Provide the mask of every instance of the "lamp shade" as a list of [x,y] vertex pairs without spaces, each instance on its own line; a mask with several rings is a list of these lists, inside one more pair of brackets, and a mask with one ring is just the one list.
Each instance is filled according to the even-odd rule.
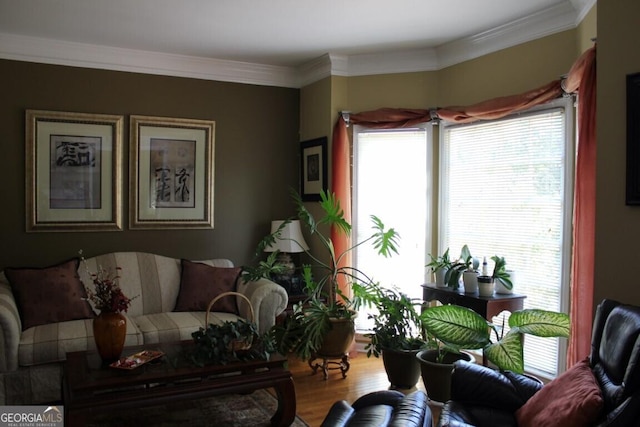
[[[281,229],[279,236],[276,236],[275,244],[268,246],[265,250],[265,252],[273,252],[277,250],[284,253],[296,253],[303,252],[309,249],[309,248],[304,239],[301,229],[299,220],[292,220]],[[281,220],[274,220],[271,224],[271,233],[275,233],[285,221]]]

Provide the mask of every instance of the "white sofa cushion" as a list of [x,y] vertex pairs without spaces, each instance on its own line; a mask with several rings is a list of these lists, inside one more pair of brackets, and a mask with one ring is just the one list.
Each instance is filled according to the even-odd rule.
[[[153,344],[161,342],[168,342],[186,340],[192,340],[192,333],[204,327],[205,317],[205,312],[168,312],[139,316],[134,319],[138,327],[142,334],[145,344]],[[209,315],[209,323],[220,324],[225,321],[237,321],[240,317],[235,314],[216,312]]]
[[[180,288],[180,278],[181,272],[180,259],[172,258],[154,254],[139,252],[114,252],[86,259],[85,265],[80,265],[78,270],[81,280],[89,287],[92,283],[90,274],[96,272],[99,267],[114,272],[119,267],[119,284],[125,295],[133,299],[129,308],[127,314],[132,317],[148,314],[170,312],[174,309]],[[226,259],[214,259],[216,260],[198,261],[209,265],[219,267],[233,267],[233,263]]]
[[[96,350],[92,323],[94,319],[82,319],[37,326],[27,329],[21,334],[18,352],[18,358],[20,366],[29,366],[62,361],[66,359],[66,352],[92,350]],[[127,319],[127,331],[125,341],[125,346],[143,345],[143,336],[133,320],[126,315]]]

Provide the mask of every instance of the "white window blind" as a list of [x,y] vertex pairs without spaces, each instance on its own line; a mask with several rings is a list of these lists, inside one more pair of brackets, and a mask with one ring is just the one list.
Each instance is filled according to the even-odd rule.
[[[361,242],[373,233],[370,215],[378,216],[387,227],[393,227],[400,235],[399,254],[389,258],[380,257],[370,243],[357,248],[354,258],[356,267],[386,287],[396,286],[413,298],[422,298],[421,284],[425,282],[425,255],[430,244],[427,232],[430,228],[431,172],[432,155],[429,144],[431,127],[381,131],[369,130],[356,126],[354,130],[354,202],[353,223],[356,242]],[[370,326],[366,311],[359,315],[357,325],[358,330],[366,330]]]
[[[504,256],[507,262],[507,268],[515,271],[515,292],[526,295],[525,308],[537,308],[560,311],[565,311],[568,282],[572,196],[573,151],[567,137],[567,129],[573,127],[569,108],[557,108],[515,116],[507,119],[460,126],[443,126],[441,137],[441,204],[440,249],[450,248],[451,255],[457,256],[464,244],[468,245],[473,256],[479,257]],[[559,339],[525,336],[525,365],[529,371],[553,377],[564,367],[564,339],[561,348]],[[494,323],[501,325],[503,319],[494,319]],[[493,266],[489,260],[489,273]]]

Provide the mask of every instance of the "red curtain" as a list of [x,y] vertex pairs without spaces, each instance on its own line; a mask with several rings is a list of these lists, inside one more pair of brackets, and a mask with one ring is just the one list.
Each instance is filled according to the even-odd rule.
[[570,92],[578,92],[578,145],[575,183],[573,252],[572,257],[571,305],[570,312],[572,330],[567,359],[568,368],[589,355],[591,347],[591,336],[594,301],[595,224],[596,190],[596,46],[585,52],[573,66],[566,81],[565,89]]
[[[596,101],[596,46],[588,50],[574,63],[565,81],[558,80],[522,94],[497,98],[466,107],[448,107],[435,110],[385,108],[373,111],[351,114],[349,119],[351,123],[373,128],[403,128],[430,121],[435,112],[437,118],[453,122],[462,123],[500,118],[509,114],[552,101],[564,93],[579,92],[578,107],[579,135],[577,156],[574,222],[574,240],[572,256],[571,305],[570,311],[572,330],[567,361],[569,367],[589,354],[593,308],[595,227],[595,173],[596,145],[595,123]],[[334,129],[333,142],[333,166],[332,187],[350,221],[351,205],[350,145],[344,119],[341,115]],[[337,251],[349,247],[349,238],[331,233]],[[346,284],[341,284],[342,292],[349,292]]]
[[[351,183],[350,160],[350,144],[346,124],[341,116],[334,128],[333,136],[332,161],[333,166],[332,171],[332,189],[340,203],[343,210],[345,220],[351,223]],[[351,247],[351,236],[343,233],[334,226],[331,230],[331,238],[333,242],[335,253],[339,254],[343,253]],[[338,276],[338,285],[340,290],[347,296],[351,296],[351,290],[344,275]],[[339,261],[342,266],[352,266],[350,252]]]

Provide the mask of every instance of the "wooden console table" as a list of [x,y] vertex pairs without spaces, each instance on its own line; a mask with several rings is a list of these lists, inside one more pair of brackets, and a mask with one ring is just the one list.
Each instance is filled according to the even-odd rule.
[[[503,311],[507,311],[511,312],[523,309],[523,303],[526,296],[519,294],[495,294],[490,297],[479,296],[478,293],[465,293],[461,290],[454,290],[450,288],[442,288],[438,287],[434,284],[423,284],[423,301],[427,302],[436,300],[444,304],[451,304],[466,307],[471,309],[482,316],[489,321]],[[487,364],[486,358],[483,355],[483,365]]]

